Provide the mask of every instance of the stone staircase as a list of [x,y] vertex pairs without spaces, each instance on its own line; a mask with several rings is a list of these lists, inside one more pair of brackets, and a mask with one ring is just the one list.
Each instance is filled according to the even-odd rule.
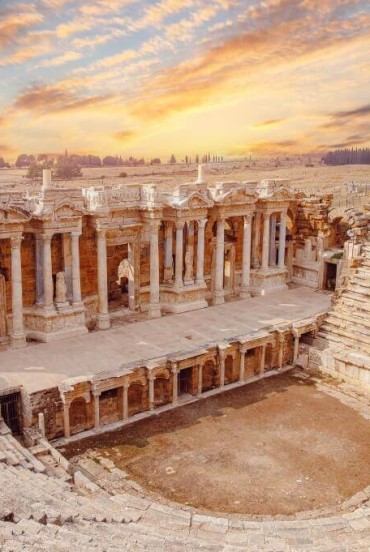
[[318,333],[318,337],[324,339],[328,346],[337,350],[344,350],[355,351],[370,356],[370,238],[362,248],[363,260],[360,267],[356,268],[349,278],[346,288],[338,294]]
[[25,448],[8,433],[1,435],[0,486],[0,551],[5,552],[30,551],[113,551],[187,552],[204,551],[236,552],[244,550],[263,552],[323,551],[330,552],[349,550],[360,552],[368,551],[370,546],[370,487],[349,501],[345,511],[338,511],[335,516],[305,518],[304,514],[298,514],[293,518],[284,521],[271,517],[262,520],[234,514],[225,516],[207,515],[198,512],[193,508],[172,503],[164,504],[150,500],[142,494],[112,494],[87,480],[80,472],[76,472],[73,482],[55,475],[50,466],[45,467],[29,450]]

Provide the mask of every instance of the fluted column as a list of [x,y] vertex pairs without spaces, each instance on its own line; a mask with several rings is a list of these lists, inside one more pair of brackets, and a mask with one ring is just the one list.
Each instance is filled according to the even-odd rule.
[[44,293],[44,308],[50,310],[54,309],[53,301],[54,289],[52,274],[52,268],[51,245],[52,235],[48,234],[42,234],[43,246],[43,271]]
[[93,391],[94,401],[94,425],[96,430],[99,429],[100,425],[100,396],[101,392],[99,391]]
[[253,238],[253,243],[252,262],[253,268],[258,268],[260,264],[260,255],[259,251],[260,239],[260,230],[261,214],[260,212],[256,212],[254,218],[253,227],[254,225]]
[[128,243],[128,302],[129,310],[135,310],[135,248],[134,243]]
[[264,373],[265,369],[265,365],[266,349],[266,344],[264,344],[261,348],[260,362],[259,371],[260,374]]
[[279,268],[284,268],[285,266],[285,258],[286,236],[286,215],[285,213],[281,213],[280,223],[279,238],[278,264]]
[[173,248],[173,228],[171,222],[165,222],[165,250],[164,273],[164,281],[168,283],[173,281],[173,260],[172,256]]
[[215,305],[224,304],[224,291],[223,287],[224,277],[224,226],[225,222],[223,218],[217,220],[216,254],[215,281],[213,303]]
[[204,284],[204,266],[205,244],[205,228],[207,221],[207,219],[198,220],[197,250],[197,255],[196,278],[196,284],[200,285]]
[[72,300],[73,306],[82,306],[81,295],[81,286],[80,263],[79,240],[81,233],[79,232],[71,232],[72,246]]
[[23,302],[22,279],[21,254],[21,245],[23,237],[20,235],[10,238],[11,248],[11,268],[12,290],[12,347],[24,347],[26,344],[26,338],[24,330],[23,315]]
[[157,318],[161,316],[159,281],[159,246],[158,233],[160,221],[156,220],[151,222],[150,227],[150,292],[149,315],[150,318]]
[[108,309],[108,294],[107,271],[107,256],[106,233],[106,229],[97,229],[97,254],[98,276],[98,308],[97,321],[98,329],[105,330],[110,328],[110,319]]
[[220,386],[221,388],[225,386],[225,353],[223,349],[219,349],[219,353],[220,373]]
[[125,381],[123,385],[123,420],[127,420],[129,416],[128,403],[128,391],[130,384],[129,382]]
[[293,365],[295,365],[297,361],[299,352],[299,341],[300,337],[298,333],[298,332],[295,331],[293,334],[294,336],[294,341],[293,360]]
[[203,383],[202,372],[203,366],[201,362],[200,362],[198,366],[198,386],[197,395],[198,397],[202,395],[202,381]]
[[242,349],[240,351],[240,360],[239,377],[239,381],[242,382],[244,381],[245,377],[245,351],[246,350]]
[[153,411],[155,406],[154,395],[154,384],[155,378],[154,374],[150,373],[148,374],[149,390],[149,408],[152,412]]
[[38,232],[35,236],[35,246],[36,268],[36,305],[41,306],[43,303],[44,286],[43,281],[43,247],[42,236]]
[[250,296],[249,285],[250,287],[250,278],[251,256],[251,221],[249,216],[243,216],[243,247],[242,270],[242,277],[240,293],[240,298],[246,298]]
[[276,216],[274,213],[270,218],[270,245],[269,258],[269,262],[270,266],[276,266]]
[[70,421],[69,414],[70,402],[64,399],[63,404],[63,412],[64,432],[64,436],[65,438],[69,438],[71,434],[70,433]]
[[183,285],[183,235],[184,221],[176,221],[176,255],[175,278],[175,282],[177,286],[182,287]]
[[270,216],[268,213],[264,213],[263,216],[263,235],[262,258],[262,269],[267,269],[269,266],[269,236],[270,220]]
[[173,380],[173,392],[172,405],[176,407],[178,400],[178,366],[176,362],[172,367],[171,372],[172,372]]

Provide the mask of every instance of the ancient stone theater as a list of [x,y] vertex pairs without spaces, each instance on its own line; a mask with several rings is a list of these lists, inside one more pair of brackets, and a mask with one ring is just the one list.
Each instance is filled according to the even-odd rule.
[[[370,388],[370,275],[369,210],[350,209],[338,215],[331,210],[332,196],[300,192],[284,180],[207,183],[200,166],[197,182],[177,183],[170,191],[154,184],[119,184],[92,186],[54,182],[46,169],[37,190],[0,192],[0,401],[2,414],[0,444],[0,484],[11,480],[17,495],[19,477],[29,498],[23,506],[33,512],[31,517],[4,496],[0,536],[11,524],[12,546],[3,550],[23,550],[30,542],[21,538],[21,524],[26,535],[43,534],[52,518],[65,528],[68,539],[88,551],[88,531],[100,531],[99,523],[116,522],[138,526],[143,513],[154,506],[137,497],[114,501],[81,471],[74,473],[74,484],[84,488],[84,497],[72,495],[70,479],[61,479],[37,458],[48,452],[64,473],[71,472],[69,463],[48,441],[54,441],[58,446],[120,428],[223,392],[270,379],[296,366],[319,371],[368,392]],[[194,527],[208,535],[214,550],[238,550],[218,541],[231,531],[239,544],[255,535],[253,523],[233,522],[174,508],[157,505],[156,525],[165,528],[168,541],[158,534],[136,548],[128,544],[151,533],[145,528],[134,537],[127,532],[120,537],[129,550],[199,550],[198,534],[186,532],[186,548],[178,526]],[[84,514],[61,512],[52,500],[49,513],[33,505],[37,502],[45,504],[54,491],[75,511],[82,509]],[[336,550],[326,533],[316,541],[327,550]],[[255,550],[276,550],[257,538]],[[33,494],[38,480],[44,496]],[[285,540],[287,528],[281,525],[281,539]],[[79,517],[81,533],[72,522]],[[22,445],[14,436],[23,435]],[[365,523],[362,513],[357,526]],[[67,531],[68,522],[76,527]],[[356,533],[356,523],[349,529]]]

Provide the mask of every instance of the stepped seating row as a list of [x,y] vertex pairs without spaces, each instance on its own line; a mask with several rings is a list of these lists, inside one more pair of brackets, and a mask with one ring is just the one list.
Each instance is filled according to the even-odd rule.
[[[2,447],[8,446],[7,451],[13,451],[19,462],[13,464],[10,456],[0,463],[0,551],[6,552],[46,550],[61,551],[145,551],[193,552],[201,550],[216,552],[220,551],[231,552],[239,550],[278,551],[325,551],[348,550],[361,552],[367,550],[370,545],[370,489],[362,494],[362,505],[354,511],[332,517],[313,519],[272,520],[260,521],[243,519],[236,515],[221,517],[200,514],[190,508],[177,505],[166,506],[139,496],[126,493],[113,495],[96,486],[89,491],[39,469],[39,461],[10,436],[2,441]],[[27,459],[28,463],[21,461],[20,455]]]
[[325,339],[328,343],[330,347],[341,350],[346,349],[350,352],[357,351],[366,355],[370,355],[370,247],[367,243],[362,249],[363,259],[361,264],[350,277],[345,290],[340,294],[336,298],[332,308],[327,315],[319,331],[318,336]]

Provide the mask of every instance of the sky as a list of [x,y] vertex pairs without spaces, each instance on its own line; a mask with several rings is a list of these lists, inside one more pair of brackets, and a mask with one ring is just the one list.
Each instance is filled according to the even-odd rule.
[[332,148],[370,146],[370,0],[364,0],[74,0],[38,0],[34,1],[0,0],[0,155],[11,162],[20,153],[51,153],[64,152],[153,157],[166,157],[173,153],[179,157],[209,152],[220,155],[280,155],[310,152],[324,152]]

